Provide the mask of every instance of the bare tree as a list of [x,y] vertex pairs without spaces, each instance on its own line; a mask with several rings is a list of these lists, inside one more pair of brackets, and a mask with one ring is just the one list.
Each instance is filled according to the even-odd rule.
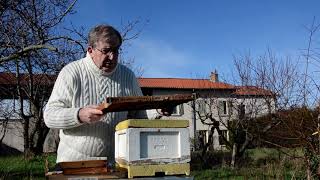
[[22,120],[24,144],[24,152],[26,156],[42,153],[42,149],[45,138],[49,130],[45,125],[43,119],[43,110],[55,78],[56,73],[69,61],[79,58],[84,52],[83,41],[74,40],[69,33],[73,33],[63,28],[62,23],[64,18],[71,13],[76,0],[47,0],[43,1],[34,0],[30,1],[1,1],[0,6],[0,22],[1,26],[0,39],[0,69],[2,73],[2,81],[11,83],[5,90],[7,94],[11,94],[12,98],[16,105],[14,110]]
[[[73,9],[77,0],[35,0],[26,1],[14,0],[12,1],[1,1],[0,6],[0,67],[2,82],[11,82],[2,91],[11,96],[15,105],[14,112],[18,114],[22,121],[24,144],[24,152],[26,156],[34,154],[42,153],[43,143],[49,130],[45,125],[43,119],[43,109],[51,91],[56,76],[63,66],[69,62],[82,57],[86,50],[84,45],[87,44],[86,29],[72,26],[68,27],[63,23],[66,16],[70,14],[74,13]],[[121,30],[125,45],[129,44],[131,40],[137,39],[142,29],[136,29],[141,20],[137,20],[124,24]],[[121,58],[122,61],[129,66],[134,66],[134,62]]]
[[192,110],[196,113],[196,119],[208,128],[205,135],[200,133],[198,140],[200,142],[201,156],[203,158],[204,166],[207,166],[206,162],[207,152],[216,148],[220,149],[221,145],[223,145],[228,149],[232,151],[232,159],[231,166],[234,167],[237,158],[241,158],[245,151],[251,144],[255,136],[249,131],[249,122],[254,118],[271,111],[269,108],[274,109],[274,104],[272,100],[274,95],[269,91],[256,87],[241,86],[237,87],[232,87],[231,89],[222,91],[218,89],[212,89],[201,92],[197,92],[198,97]]
[[[0,114],[1,118],[0,123],[0,147],[2,144],[2,142],[6,134],[7,133],[9,120],[12,115],[10,115],[14,112],[12,112],[12,108],[8,107],[9,105],[10,104],[6,104],[2,99],[0,102],[1,103],[0,106]],[[11,108],[11,112],[10,110]]]
[[[316,174],[320,175],[320,157],[319,159],[320,151],[320,119],[319,121],[320,113],[320,83],[318,79],[320,64],[320,46],[319,42],[320,38],[319,34],[320,28],[320,23],[317,23],[315,16],[312,21],[311,25],[305,27],[308,33],[308,44],[306,49],[302,49],[302,54],[305,66],[302,75],[303,79],[303,83],[301,85],[301,95],[303,98],[302,108],[309,108],[300,116],[300,121],[311,118],[305,118],[305,116],[312,118],[310,123],[308,123],[309,127],[313,127],[316,126],[317,128],[318,137],[315,139],[314,137],[310,137],[310,133],[307,134],[302,132],[307,139],[307,141],[301,138],[299,138],[300,141],[305,150],[305,159],[307,166],[307,178],[311,180],[312,175]],[[315,118],[314,112],[318,115]],[[314,109],[315,105],[319,108]]]
[[145,26],[147,26],[149,22],[149,20],[142,20],[139,18],[134,20],[126,22],[121,22],[121,26],[120,30],[124,41],[123,46],[121,50],[120,57],[120,62],[134,71],[137,77],[141,77],[143,75],[144,71],[143,67],[139,65],[137,65],[134,57],[128,57],[126,58],[124,57],[127,52],[126,49],[131,46],[133,41],[137,39],[141,34]]
[[253,119],[254,124],[251,124],[251,132],[264,144],[268,144],[274,147],[301,147],[305,150],[304,157],[307,169],[307,179],[311,179],[316,172],[315,170],[319,163],[319,160],[315,161],[319,155],[319,143],[320,135],[317,139],[311,134],[319,128],[319,121],[317,118],[319,114],[319,108],[315,108],[319,105],[319,82],[315,75],[318,71],[319,67],[319,50],[317,42],[317,32],[319,31],[320,25],[315,23],[315,18],[311,25],[306,27],[309,34],[307,48],[302,50],[302,63],[298,57],[296,61],[289,57],[281,58],[276,57],[272,51],[268,50],[265,55],[254,58],[248,53],[243,56],[234,57],[235,63],[240,79],[240,83],[246,85],[251,85],[270,90],[275,93],[275,105],[277,112],[269,112],[267,116]]

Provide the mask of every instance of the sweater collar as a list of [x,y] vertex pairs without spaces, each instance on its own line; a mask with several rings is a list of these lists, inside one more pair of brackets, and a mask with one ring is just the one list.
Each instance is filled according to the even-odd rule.
[[106,72],[98,68],[91,57],[89,53],[87,52],[85,59],[86,60],[84,60],[87,65],[92,72],[96,74],[102,76],[100,75],[105,76],[109,76],[111,75],[117,70],[118,64],[117,65],[112,72]]

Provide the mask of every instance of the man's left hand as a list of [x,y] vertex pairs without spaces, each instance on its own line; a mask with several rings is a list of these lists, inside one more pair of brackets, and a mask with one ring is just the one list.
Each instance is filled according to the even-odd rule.
[[165,108],[161,109],[161,115],[167,116],[171,116],[172,112],[173,112],[173,108],[171,107],[167,108]]

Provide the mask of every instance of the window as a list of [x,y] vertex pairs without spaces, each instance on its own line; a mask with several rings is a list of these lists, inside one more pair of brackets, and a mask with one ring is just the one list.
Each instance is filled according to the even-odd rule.
[[238,111],[239,119],[243,119],[245,116],[245,105],[244,104],[240,104],[238,108]]
[[[21,103],[16,99],[3,99],[2,101],[1,99],[0,110],[0,119],[10,119],[14,120],[17,119],[21,119],[20,113],[20,109]],[[23,110],[25,115],[31,115],[30,105],[29,101],[24,99],[23,102]]]
[[205,130],[201,130],[197,131],[198,135],[197,134],[198,139],[196,143],[197,143],[197,147],[200,149],[203,149],[204,146],[207,142],[207,131]]
[[182,104],[175,106],[172,110],[172,115],[180,116],[183,115],[183,104]]
[[222,145],[226,145],[226,141],[224,140],[228,140],[228,131],[226,130],[221,130],[221,134],[219,136],[219,144]]
[[229,113],[228,102],[226,101],[219,101],[218,106],[219,115],[228,115]]
[[198,101],[197,105],[198,103],[198,108],[199,114],[204,115],[206,114],[206,102],[203,100],[198,100],[197,103]]
[[153,94],[153,90],[150,88],[142,88],[142,92],[144,96],[152,96]]

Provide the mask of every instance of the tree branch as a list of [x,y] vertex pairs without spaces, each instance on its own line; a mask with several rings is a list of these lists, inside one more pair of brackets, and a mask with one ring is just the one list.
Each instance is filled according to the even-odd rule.
[[61,23],[62,19],[69,14],[77,1],[78,0],[74,0],[72,3],[63,14],[61,14],[59,18],[56,23],[55,22],[52,26],[51,24],[51,27],[55,27],[57,24]]
[[0,64],[5,63],[3,62],[8,62],[8,61],[16,59],[20,57],[24,54],[30,51],[41,49],[48,49],[48,50],[57,52],[58,50],[58,49],[52,46],[46,45],[31,45],[27,47],[22,49],[22,50],[16,53],[14,53],[10,55],[5,57],[1,57],[0,60]]

